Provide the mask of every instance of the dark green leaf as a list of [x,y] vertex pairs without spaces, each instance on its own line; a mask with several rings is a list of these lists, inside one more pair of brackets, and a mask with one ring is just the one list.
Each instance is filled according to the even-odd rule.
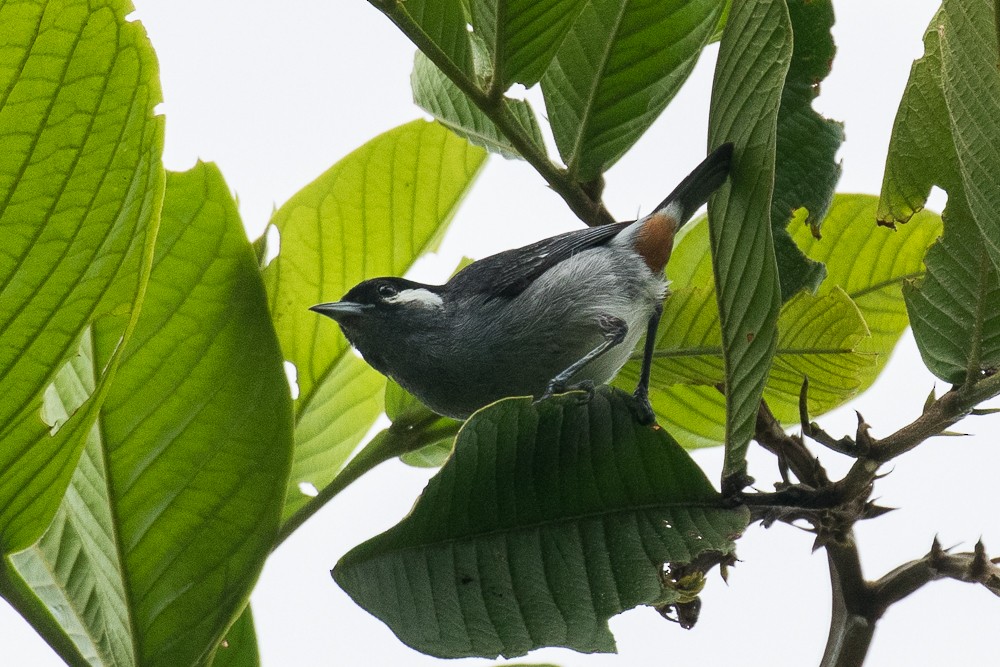
[[664,431],[636,425],[630,396],[601,386],[588,402],[577,392],[534,404],[528,399],[507,399],[478,412],[462,427],[453,455],[427,488],[411,513],[398,526],[350,551],[334,569],[334,578],[357,602],[387,623],[402,641],[426,653],[441,656],[516,656],[540,646],[559,645],[586,652],[614,650],[614,642],[605,622],[613,615],[637,605],[674,601],[681,593],[662,584],[662,567],[696,563],[704,568],[730,555],[749,518],[744,509],[726,509],[702,472]]
[[466,14],[466,7],[463,0],[407,0],[403,2],[396,0],[369,0],[371,4],[383,12],[407,34],[415,31],[434,48],[438,50],[454,69],[473,80],[476,76],[472,48],[467,27],[469,18]]
[[117,0],[65,2],[0,4],[0,146],[0,339],[0,530],[0,554],[26,547],[41,535],[56,511],[114,373],[123,345],[102,359],[89,392],[57,430],[39,418],[44,395],[59,372],[67,372],[89,328],[99,325],[120,343],[127,339],[135,323],[149,269],[163,190],[162,149],[163,121],[152,112],[161,99],[156,60],[142,26],[124,20],[131,4]]
[[[415,103],[427,111],[442,124],[474,144],[480,146],[509,158],[521,158],[520,154],[510,141],[478,107],[422,53],[418,52],[415,57],[414,67],[411,77],[411,84]],[[544,147],[544,141],[533,111],[526,101],[504,98],[502,102],[524,130],[525,134],[539,147]]]
[[516,82],[529,87],[537,82],[552,59],[570,27],[587,0],[471,0],[472,23],[476,33],[484,40],[493,63],[494,85],[501,94]]
[[360,147],[296,194],[275,213],[271,222],[280,234],[280,253],[263,271],[273,319],[285,359],[296,367],[297,382],[295,454],[285,511],[286,519],[310,501],[298,485],[308,483],[321,490],[334,478],[381,413],[385,379],[354,354],[335,323],[308,310],[312,304],[337,300],[356,283],[379,275],[403,275],[420,255],[435,247],[450,222],[453,213],[484,162],[487,154],[435,123],[415,121],[386,132]]
[[1000,365],[1000,288],[997,274],[978,229],[971,222],[971,215],[959,209],[956,199],[949,198],[947,226],[943,239],[933,246],[927,254],[927,277],[918,283],[910,282],[903,289],[916,341],[926,366],[939,378],[956,385],[979,381],[985,372],[996,372]]
[[817,235],[830,204],[842,169],[834,157],[844,138],[842,124],[823,117],[812,108],[812,100],[819,94],[819,84],[829,73],[835,51],[830,29],[834,21],[832,0],[788,0],[788,8],[793,30],[794,47],[778,110],[774,192],[771,211],[771,220],[782,292],[782,301],[786,301],[803,289],[815,290],[825,275],[823,265],[807,259],[791,239],[786,228],[793,211],[802,206],[809,212],[805,221]]
[[[56,615],[83,655],[100,664],[178,665],[199,663],[211,655],[234,616],[242,609],[277,533],[293,444],[291,402],[256,260],[237,213],[236,205],[215,167],[201,164],[188,172],[169,175],[153,265],[141,315],[66,495],[52,525],[36,545],[9,558],[19,574]],[[56,381],[48,408],[68,413],[94,385],[94,363],[109,356],[119,339],[96,325],[93,337],[85,337],[80,359]]]
[[996,114],[1000,106],[1000,48],[996,18],[996,7],[982,0],[943,0],[939,31],[941,43],[941,82],[951,121],[951,127],[966,204],[995,269],[1000,270],[1000,214],[1000,126]]
[[745,452],[754,431],[757,412],[777,340],[776,328],[781,298],[770,219],[776,144],[776,125],[783,82],[791,60],[792,42],[791,24],[784,0],[751,0],[734,4],[723,36],[714,81],[709,135],[712,147],[731,140],[736,147],[730,185],[724,187],[709,202],[710,234],[725,363],[726,419],[726,452],[722,478],[739,484],[745,476]]
[[937,28],[941,21],[940,11],[934,18],[924,37],[925,55],[913,63],[907,85],[898,109],[894,124],[877,216],[879,221],[890,226],[909,221],[914,214],[922,209],[933,185],[938,184],[950,193],[960,194],[961,180],[957,170],[958,161],[951,133],[948,110],[941,87],[941,59],[939,34]]
[[571,174],[581,181],[592,181],[618,160],[648,128],[674,96],[693,68],[702,49],[714,31],[725,3],[721,0],[590,0],[565,38],[551,65],[542,78],[542,86],[547,110],[558,149]]

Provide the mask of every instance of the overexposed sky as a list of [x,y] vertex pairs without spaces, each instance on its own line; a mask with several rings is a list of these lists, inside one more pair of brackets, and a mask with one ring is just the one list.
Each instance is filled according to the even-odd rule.
[[[363,0],[263,2],[134,0],[160,58],[167,122],[165,161],[168,169],[187,169],[199,158],[217,162],[236,195],[251,238],[260,233],[273,209],[347,153],[379,133],[424,114],[410,102],[409,79],[413,48],[391,23]],[[726,585],[713,573],[705,590],[700,623],[687,633],[643,607],[611,620],[621,655],[588,656],[561,649],[541,650],[517,662],[550,662],[565,666],[734,664],[788,667],[817,664],[828,632],[829,585],[824,553],[809,553],[813,536],[787,526],[752,527],[738,545],[739,562]],[[383,624],[353,604],[329,577],[329,570],[348,549],[397,522],[409,509],[431,473],[388,462],[340,495],[272,555],[252,600],[264,665],[431,665],[440,663],[403,646]],[[959,428],[977,437],[938,439],[895,461],[875,489],[883,504],[902,509],[858,527],[863,563],[870,579],[925,553],[936,533],[944,545],[970,547],[979,537],[1000,554],[996,470],[1000,469],[1000,416],[965,421]],[[837,1],[838,58],[815,106],[847,124],[840,191],[878,194],[893,118],[912,60],[922,53],[921,36],[938,3],[932,0]],[[458,214],[437,258],[420,263],[411,278],[442,281],[462,255],[479,257],[578,226],[571,213],[527,164],[493,156]],[[1000,602],[983,590],[951,581],[930,585],[892,609],[881,624],[867,665],[995,664],[994,631],[1000,624]],[[710,85],[717,47],[711,47],[669,110],[607,176],[606,201],[617,218],[633,217],[661,200],[704,154]],[[854,432],[856,407],[882,436],[913,419],[934,383],[907,335],[876,387],[848,407],[819,420],[831,433]],[[1,664],[40,666],[62,664],[17,613],[0,600]],[[751,471],[763,489],[777,478],[773,458],[752,448]],[[714,481],[719,477],[721,450],[701,450],[694,455]],[[832,473],[846,469],[844,461],[819,451]],[[487,660],[463,660],[452,665],[487,665]]]

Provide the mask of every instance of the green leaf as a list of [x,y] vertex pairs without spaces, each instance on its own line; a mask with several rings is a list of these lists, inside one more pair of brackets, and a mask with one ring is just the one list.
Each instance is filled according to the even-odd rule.
[[823,295],[838,287],[844,290],[855,303],[863,316],[871,336],[859,342],[856,352],[875,355],[875,364],[864,371],[860,391],[867,389],[882,370],[908,324],[901,288],[908,281],[923,275],[925,253],[942,231],[941,216],[929,211],[922,211],[915,216],[913,223],[894,230],[873,225],[879,204],[878,199],[870,195],[836,195],[823,225],[823,237],[817,240],[804,223],[804,215],[800,212],[790,225],[793,238],[809,258],[826,265],[829,274],[816,293]]
[[542,90],[557,147],[569,171],[577,180],[585,182],[595,179],[619,159],[649,127],[673,97],[692,70],[702,49],[714,32],[725,3],[720,0],[590,0],[565,38],[554,59],[542,78]]
[[538,82],[587,0],[471,0],[472,26],[484,42],[493,61],[494,85],[501,93],[517,82],[529,87]]
[[801,291],[782,308],[778,326],[779,332],[778,347],[763,396],[778,420],[790,423],[798,420],[799,395],[804,378],[809,378],[808,408],[811,414],[821,414],[847,402],[861,391],[864,378],[877,361],[874,354],[860,352],[859,348],[870,335],[862,315],[857,306],[841,288],[836,287],[819,296]]
[[[277,532],[293,446],[291,403],[254,253],[247,240],[232,197],[215,167],[201,164],[190,171],[169,176],[154,260],[142,312],[63,502],[51,526],[36,545],[9,558],[13,567],[54,615],[88,661],[100,664],[180,665],[201,663],[212,653],[235,616],[244,606]],[[106,359],[118,340],[97,325],[93,337],[85,336],[80,357],[57,381],[53,397],[68,412],[93,388],[95,360]]]
[[[452,68],[474,80],[476,75],[472,48],[467,28],[468,22],[464,0],[408,0],[401,2],[394,0],[368,0],[372,5],[384,13],[406,34],[411,34],[414,30],[444,57]],[[424,45],[418,44],[423,51]]]
[[771,209],[771,221],[782,292],[782,301],[786,301],[802,289],[815,290],[826,274],[823,266],[806,258],[790,238],[786,228],[793,211],[802,206],[809,212],[805,221],[817,235],[831,202],[842,169],[835,158],[844,137],[842,124],[825,118],[812,109],[812,101],[819,93],[819,84],[829,73],[836,52],[830,30],[834,20],[832,0],[787,0],[794,38],[794,47],[778,110],[774,192]]
[[995,4],[978,0],[943,0],[939,30],[941,42],[941,77],[966,203],[994,267],[1000,270],[1000,179],[1000,125],[997,121],[997,111],[1000,107],[1000,49]]
[[952,384],[959,385],[978,381],[987,373],[995,373],[1000,366],[1000,288],[997,274],[979,231],[971,222],[971,215],[959,210],[955,199],[949,199],[947,225],[943,239],[933,246],[927,254],[927,275],[922,281],[906,283],[903,291],[917,344],[926,365],[938,377]]
[[941,11],[932,20],[924,38],[925,53],[922,58],[915,61],[895,118],[877,216],[881,223],[890,226],[909,221],[914,214],[922,209],[933,185],[938,184],[952,194],[959,194],[962,186],[957,166],[958,161],[951,133],[949,113],[941,86],[941,59],[938,27],[941,21]]
[[223,640],[218,647],[211,663],[212,667],[259,667],[260,659],[252,614],[249,604],[227,632]]
[[132,7],[125,1],[66,2],[3,4],[0,9],[4,48],[0,49],[0,146],[0,331],[0,493],[0,554],[26,547],[40,536],[56,511],[117,366],[122,345],[103,359],[87,397],[56,429],[40,420],[44,395],[57,375],[67,369],[89,328],[99,326],[118,343],[125,342],[134,326],[148,274],[163,188],[162,151],[163,121],[152,113],[161,96],[153,51],[141,25],[123,20]]
[[[419,50],[416,55],[411,80],[414,102],[451,130],[476,145],[481,146],[508,158],[521,158],[520,154],[510,141],[478,107]],[[526,101],[503,98],[501,102],[538,147],[544,147],[544,141],[533,111]]]
[[771,229],[771,207],[776,145],[776,124],[783,83],[792,55],[792,30],[785,0],[750,0],[734,4],[721,43],[714,81],[708,140],[712,147],[731,140],[736,147],[730,182],[709,201],[710,234],[725,363],[726,419],[726,448],[723,476],[725,493],[730,485],[740,486],[746,478],[746,451],[754,430],[759,404],[776,344],[776,325],[781,302],[780,286]]
[[436,246],[458,204],[484,162],[486,154],[434,122],[415,121],[386,132],[350,154],[294,196],[275,213],[271,223],[280,233],[280,253],[263,271],[273,319],[285,359],[295,365],[297,378],[295,453],[284,515],[286,519],[310,500],[299,489],[299,484],[310,483],[320,490],[332,481],[381,412],[385,379],[354,354],[336,324],[307,310],[313,304],[336,300],[358,282],[378,275],[403,275],[420,255]]
[[425,653],[444,657],[520,655],[540,646],[559,645],[585,652],[614,650],[614,642],[606,623],[609,617],[637,605],[675,601],[681,593],[663,584],[663,564],[676,568],[686,564],[703,569],[730,556],[749,516],[745,509],[726,509],[702,472],[665,432],[636,425],[630,396],[600,386],[588,402],[575,392],[534,404],[528,398],[506,399],[474,414],[460,432],[453,456],[430,483],[411,513],[397,526],[347,553],[334,570],[334,578],[359,604],[386,622],[402,641]]
[[924,36],[925,55],[914,63],[895,121],[878,215],[887,224],[905,222],[923,206],[932,185],[937,184],[949,193],[949,208],[955,203],[955,215],[969,216],[979,231],[994,267],[1000,267],[1000,224],[995,213],[1000,202],[1000,185],[996,178],[1000,165],[1000,129],[996,124],[995,111],[1000,103],[1000,73],[997,69],[998,46],[994,10],[988,3],[948,0],[935,16]]

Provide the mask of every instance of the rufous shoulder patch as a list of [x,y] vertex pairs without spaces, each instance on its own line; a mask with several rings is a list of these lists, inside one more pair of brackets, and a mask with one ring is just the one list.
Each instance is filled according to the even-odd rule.
[[678,219],[664,210],[649,215],[635,237],[635,250],[642,256],[650,270],[656,273],[662,273],[671,255],[674,239],[678,226]]

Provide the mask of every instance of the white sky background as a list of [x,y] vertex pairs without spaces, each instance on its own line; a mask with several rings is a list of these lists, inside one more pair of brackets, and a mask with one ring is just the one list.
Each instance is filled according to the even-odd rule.
[[[424,114],[411,103],[409,76],[414,48],[388,20],[362,0],[214,2],[134,0],[160,58],[167,122],[165,161],[169,169],[186,170],[199,158],[217,162],[236,195],[252,238],[262,230],[271,211],[347,153],[381,132]],[[738,546],[739,562],[727,586],[713,573],[704,593],[701,618],[695,630],[685,632],[643,607],[611,620],[620,654],[588,656],[563,649],[544,649],[514,662],[550,662],[565,666],[735,664],[777,667],[817,664],[825,642],[829,615],[829,584],[824,552],[810,553],[812,535],[784,525],[767,530],[753,525]],[[401,644],[382,623],[357,606],[333,583],[328,570],[353,546],[394,524],[407,512],[431,473],[391,461],[369,474],[325,507],[270,558],[252,600],[264,665],[441,665]],[[969,549],[978,537],[1000,554],[996,471],[1000,468],[997,439],[1000,416],[969,419],[958,428],[978,436],[933,440],[894,462],[875,489],[883,504],[903,509],[858,527],[863,564],[870,579],[925,553],[936,533],[944,545]],[[840,191],[878,194],[894,114],[913,59],[922,53],[921,36],[937,6],[936,0],[837,1],[837,60],[815,106],[847,124]],[[997,663],[995,633],[1000,624],[1000,602],[982,589],[949,581],[931,584],[889,611],[880,625],[867,665],[972,665]],[[580,225],[529,165],[493,156],[458,213],[438,259],[422,262],[412,276],[427,281],[443,280],[462,255],[480,257]],[[606,203],[619,220],[650,209],[704,156],[710,85],[717,48],[712,46],[670,108],[607,177]],[[819,420],[832,434],[853,433],[856,407],[880,437],[914,419],[934,383],[907,335],[876,387],[849,406]],[[3,665],[60,665],[60,661],[16,612],[0,600]],[[777,478],[774,458],[752,447],[751,472],[765,489]],[[714,481],[721,470],[721,449],[693,453]],[[847,469],[844,460],[817,450],[834,475]],[[453,666],[486,665],[493,661],[463,659]],[[944,198],[936,196],[931,207],[940,210]]]

